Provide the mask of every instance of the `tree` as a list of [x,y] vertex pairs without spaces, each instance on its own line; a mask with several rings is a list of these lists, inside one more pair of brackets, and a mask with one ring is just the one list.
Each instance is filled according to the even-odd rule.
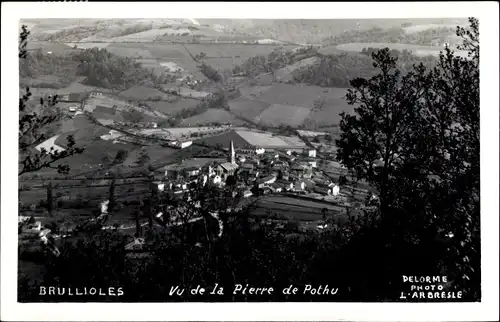
[[108,200],[109,200],[108,207],[108,213],[112,214],[112,210],[113,211],[116,204],[115,193],[115,179],[114,177],[111,181],[109,189],[109,193]]
[[138,157],[137,164],[142,165],[143,165],[149,162],[150,160],[150,158],[147,152],[148,151],[141,150],[139,153]]
[[[32,94],[28,88],[26,88],[26,93],[19,98],[19,132],[18,136],[19,146],[19,169],[18,176],[25,173],[37,171],[43,168],[54,168],[60,173],[67,174],[70,169],[69,165],[61,164],[58,162],[74,155],[83,153],[84,149],[75,146],[76,143],[73,136],[67,136],[67,143],[65,150],[58,150],[52,147],[48,150],[42,147],[39,151],[35,147],[46,139],[44,132],[47,126],[63,118],[61,114],[54,114],[51,112],[57,104],[57,95],[48,100],[40,99],[40,107],[37,109],[41,112],[36,112],[29,107],[28,103]],[[19,50],[19,60],[25,60],[29,55],[26,49],[28,37],[30,33],[26,26],[23,25],[20,35]]]
[[[337,157],[340,162],[345,165],[356,179],[365,180],[379,192],[379,215],[383,238],[388,243],[396,243],[396,238],[419,247],[430,246],[434,255],[434,263],[454,280],[454,287],[462,289],[470,298],[477,298],[479,290],[479,222],[479,46],[478,21],[471,17],[469,29],[457,28],[457,35],[463,38],[463,48],[469,51],[469,59],[456,57],[448,47],[440,56],[437,66],[429,70],[420,64],[404,75],[395,67],[397,59],[390,56],[388,48],[372,53],[373,60],[380,73],[368,79],[358,78],[351,81],[352,88],[347,93],[348,104],[356,105],[354,115],[342,114],[340,139],[336,141],[339,148]],[[444,235],[447,243],[436,243],[435,237],[441,240]]]
[[138,123],[142,121],[144,119],[144,115],[140,112],[134,109],[130,109],[132,110],[122,112],[122,117],[123,115],[124,120],[134,123]]
[[271,73],[272,76],[274,81],[276,81],[276,71],[286,66],[289,62],[289,58],[286,52],[279,48],[276,48],[268,55],[267,60],[264,65],[266,72]]
[[128,151],[121,149],[116,153],[113,163],[113,165],[120,164],[124,162],[128,156]]
[[47,187],[47,209],[50,217],[52,215],[53,207],[53,195],[52,182],[49,182],[49,184]]

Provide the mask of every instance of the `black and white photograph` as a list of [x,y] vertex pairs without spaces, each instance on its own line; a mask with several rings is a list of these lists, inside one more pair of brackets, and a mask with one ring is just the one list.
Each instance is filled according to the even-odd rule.
[[[113,4],[118,12],[89,12],[79,19],[79,8],[105,6],[101,3],[79,3],[65,15],[65,3],[50,3],[61,12],[29,12],[9,21],[9,39],[17,38],[7,55],[2,41],[2,71],[6,60],[12,71],[2,76],[2,272],[5,248],[12,249],[9,265],[15,266],[17,279],[9,275],[13,293],[1,295],[18,304],[69,303],[163,303],[166,311],[172,303],[378,303],[461,303],[485,303],[485,284],[498,284],[498,252],[485,251],[484,229],[498,243],[498,10],[496,14],[496,38],[483,38],[482,10],[461,11],[462,15],[441,11],[415,17],[402,14],[387,18],[371,17],[356,3],[347,17],[314,18],[295,10],[292,18],[232,15],[228,8],[223,17],[204,17],[203,10],[189,10],[198,4],[184,4],[184,15],[155,12],[152,2],[149,15],[140,10],[120,14],[120,3]],[[19,109],[4,105],[5,77],[11,78],[8,92]],[[494,65],[484,65],[486,42],[496,51]],[[484,71],[495,66],[496,79],[484,79]],[[496,277],[485,276],[485,267],[496,270]],[[267,3],[249,4],[266,11]],[[484,166],[486,150],[490,150],[488,167]],[[14,208],[17,213],[17,234],[14,225]],[[485,265],[485,256],[496,262]],[[488,100],[479,96],[488,90]],[[19,123],[15,140],[15,118]],[[419,3],[425,9],[433,3]]]

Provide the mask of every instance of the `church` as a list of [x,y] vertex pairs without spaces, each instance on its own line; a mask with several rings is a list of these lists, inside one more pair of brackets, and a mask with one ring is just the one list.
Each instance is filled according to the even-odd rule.
[[233,141],[230,142],[230,143],[228,159],[227,162],[219,164],[217,166],[215,169],[216,174],[220,176],[222,180],[226,180],[228,176],[234,175],[237,169],[238,169],[238,165],[236,162],[236,158],[234,146]]

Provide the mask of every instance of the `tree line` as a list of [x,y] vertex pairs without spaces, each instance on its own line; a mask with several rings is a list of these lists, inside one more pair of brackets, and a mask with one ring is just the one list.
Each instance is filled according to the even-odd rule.
[[366,30],[349,30],[341,34],[326,39],[322,42],[334,45],[356,42],[354,43],[390,43],[409,44],[431,46],[441,45],[445,42],[449,41],[450,37],[455,34],[456,28],[444,27],[431,28],[411,33],[406,32],[404,28],[396,27],[387,29],[379,28],[373,28]]

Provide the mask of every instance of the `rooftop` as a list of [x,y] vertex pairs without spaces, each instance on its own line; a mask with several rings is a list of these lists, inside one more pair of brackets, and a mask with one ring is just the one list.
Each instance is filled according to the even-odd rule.
[[220,166],[226,170],[231,171],[229,170],[234,170],[238,168],[238,165],[230,162],[224,162],[226,163],[221,163]]
[[181,163],[170,164],[161,168],[162,171],[169,170],[177,170],[194,168],[198,168],[211,163],[214,162],[220,162],[224,160],[225,159],[203,158],[192,158],[194,159],[189,159],[185,160]]

